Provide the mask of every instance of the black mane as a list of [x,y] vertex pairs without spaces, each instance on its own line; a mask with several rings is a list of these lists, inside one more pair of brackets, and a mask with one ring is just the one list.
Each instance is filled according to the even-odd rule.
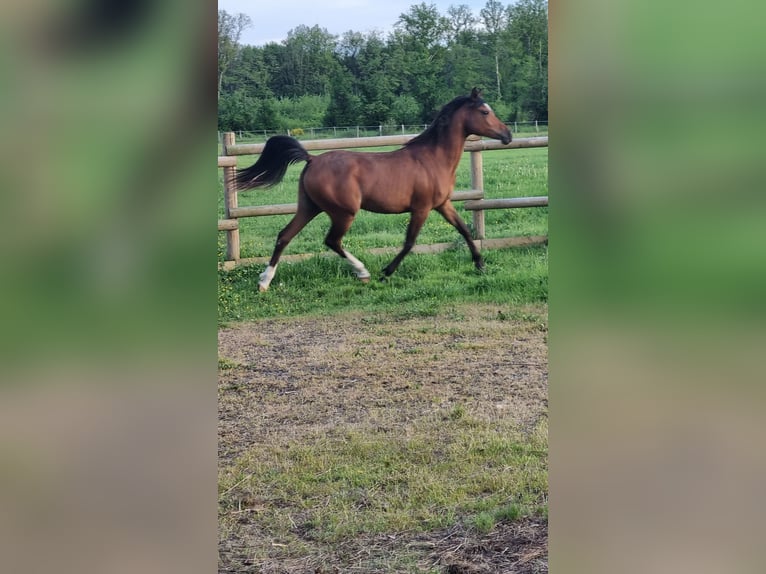
[[484,104],[484,100],[480,97],[474,98],[470,96],[459,96],[454,99],[442,107],[433,121],[428,128],[407,143],[405,147],[416,145],[423,145],[434,144],[444,139],[448,133],[454,114],[465,105],[469,104],[473,107],[478,107]]

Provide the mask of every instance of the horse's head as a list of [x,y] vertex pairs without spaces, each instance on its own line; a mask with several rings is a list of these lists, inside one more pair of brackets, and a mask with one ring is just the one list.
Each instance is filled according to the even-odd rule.
[[473,88],[471,94],[469,103],[465,106],[465,129],[466,135],[477,135],[499,140],[504,144],[510,143],[512,139],[512,135],[510,130],[495,114],[491,107],[481,97],[481,93],[477,88]]

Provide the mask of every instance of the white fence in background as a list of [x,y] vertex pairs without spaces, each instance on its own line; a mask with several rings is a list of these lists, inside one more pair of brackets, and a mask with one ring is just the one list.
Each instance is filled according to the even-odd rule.
[[[420,133],[427,128],[427,124],[421,124],[411,125],[402,124],[398,125],[358,126],[316,127],[297,127],[287,130],[242,130],[234,132],[238,140],[250,142],[256,141],[261,142],[272,136],[280,134],[287,134],[299,139],[311,140],[322,139],[352,138],[414,134]],[[547,135],[548,121],[535,121],[533,122],[511,122],[507,124],[514,134]],[[218,131],[218,141],[221,141],[222,132]]]

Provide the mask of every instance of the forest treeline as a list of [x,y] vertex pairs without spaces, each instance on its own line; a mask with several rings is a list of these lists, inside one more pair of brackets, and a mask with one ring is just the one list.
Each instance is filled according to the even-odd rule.
[[478,85],[503,121],[547,121],[548,95],[548,0],[520,0],[511,4],[489,0],[477,15],[466,5],[451,5],[443,15],[433,4],[419,3],[401,15],[391,33],[349,31],[337,37],[321,27],[301,25],[291,30],[284,41],[260,46],[240,45],[239,38],[250,22],[246,15],[218,11],[218,125],[221,130],[282,130],[302,127],[413,124],[429,123],[442,104]]

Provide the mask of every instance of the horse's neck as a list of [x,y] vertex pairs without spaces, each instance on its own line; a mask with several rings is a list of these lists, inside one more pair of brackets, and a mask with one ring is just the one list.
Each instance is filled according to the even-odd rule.
[[455,171],[460,160],[464,149],[466,137],[464,133],[464,129],[462,125],[453,125],[449,132],[448,138],[446,138],[446,142],[441,144],[439,147],[445,162],[449,164],[450,168]]
[[417,153],[421,160],[428,158],[442,168],[446,166],[454,173],[463,154],[463,149],[465,146],[465,128],[462,122],[456,122],[451,125],[449,130],[445,130],[444,135],[437,141],[433,141],[406,148],[411,153]]
[[465,137],[462,125],[456,125],[451,128],[446,137],[437,142],[433,142],[422,147],[420,154],[424,151],[437,163],[441,166],[448,165],[454,173],[461,158],[465,143]]

